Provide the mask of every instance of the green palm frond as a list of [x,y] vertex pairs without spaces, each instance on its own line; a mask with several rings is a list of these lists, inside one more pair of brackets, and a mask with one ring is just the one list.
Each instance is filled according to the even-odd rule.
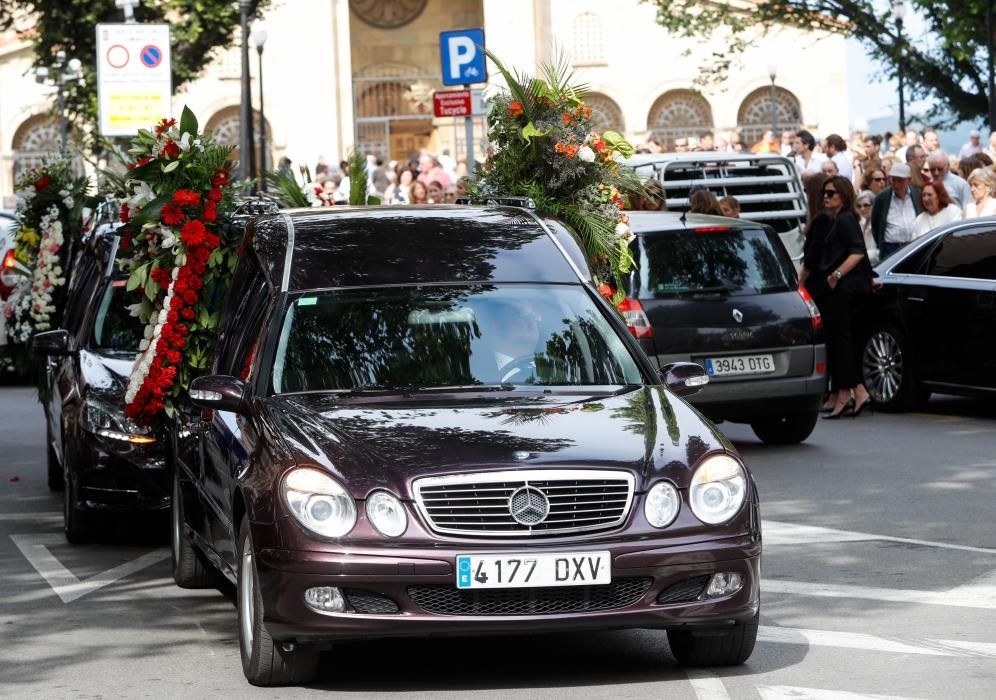
[[309,203],[300,185],[291,173],[280,171],[268,171],[263,174],[268,184],[272,187],[272,195],[287,207],[292,208],[308,207]]

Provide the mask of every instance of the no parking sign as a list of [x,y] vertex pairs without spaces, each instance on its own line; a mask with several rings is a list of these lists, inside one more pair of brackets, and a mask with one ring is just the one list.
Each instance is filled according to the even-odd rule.
[[169,26],[165,24],[97,24],[97,81],[100,134],[107,136],[135,136],[140,128],[151,128],[159,119],[172,117],[171,99],[172,91]]

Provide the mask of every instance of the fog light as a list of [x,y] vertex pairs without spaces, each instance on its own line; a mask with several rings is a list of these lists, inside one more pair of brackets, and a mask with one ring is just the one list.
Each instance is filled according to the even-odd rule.
[[344,599],[340,590],[335,587],[314,587],[306,590],[304,597],[306,604],[313,609],[324,612],[342,612],[344,609]]
[[712,577],[704,596],[706,598],[713,598],[726,596],[736,592],[743,586],[743,578],[741,574],[737,573],[716,573]]

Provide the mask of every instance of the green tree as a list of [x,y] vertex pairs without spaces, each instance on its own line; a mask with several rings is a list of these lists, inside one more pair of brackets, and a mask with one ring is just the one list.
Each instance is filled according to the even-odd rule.
[[[935,101],[935,107],[923,117],[943,124],[964,120],[977,122],[989,114],[989,92],[988,65],[991,33],[987,20],[992,0],[907,0],[907,5],[924,25],[924,35],[914,37],[906,30],[900,39],[888,0],[768,0],[764,2],[736,3],[695,0],[642,0],[657,6],[657,22],[677,36],[700,39],[709,36],[720,27],[730,31],[731,39],[725,52],[715,54],[703,71],[703,80],[709,82],[722,80],[744,49],[757,40],[758,31],[787,26],[855,37],[864,44],[872,58],[881,62],[885,75],[894,76],[901,71],[908,88],[907,99],[928,98]],[[912,25],[908,15],[905,27]]]
[[[97,125],[96,69],[96,24],[123,22],[122,11],[116,7],[115,0],[4,0],[0,5],[0,29],[14,29],[29,37],[34,49],[34,67],[46,67],[55,75],[54,63],[57,50],[65,51],[68,57],[78,57],[84,65],[81,83],[66,85],[67,117],[74,126]],[[236,39],[240,16],[238,3],[233,0],[145,0],[135,10],[136,21],[144,23],[168,23],[171,28],[172,82],[174,90],[195,79],[212,59],[216,51],[230,47]],[[251,15],[255,17],[270,0],[253,0]]]

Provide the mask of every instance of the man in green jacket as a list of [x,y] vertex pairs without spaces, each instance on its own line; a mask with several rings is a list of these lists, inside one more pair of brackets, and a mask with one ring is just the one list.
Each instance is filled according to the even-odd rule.
[[916,218],[922,210],[920,189],[910,185],[911,170],[908,164],[896,163],[890,171],[890,186],[877,195],[873,204],[871,219],[871,226],[873,235],[883,260],[913,240]]

